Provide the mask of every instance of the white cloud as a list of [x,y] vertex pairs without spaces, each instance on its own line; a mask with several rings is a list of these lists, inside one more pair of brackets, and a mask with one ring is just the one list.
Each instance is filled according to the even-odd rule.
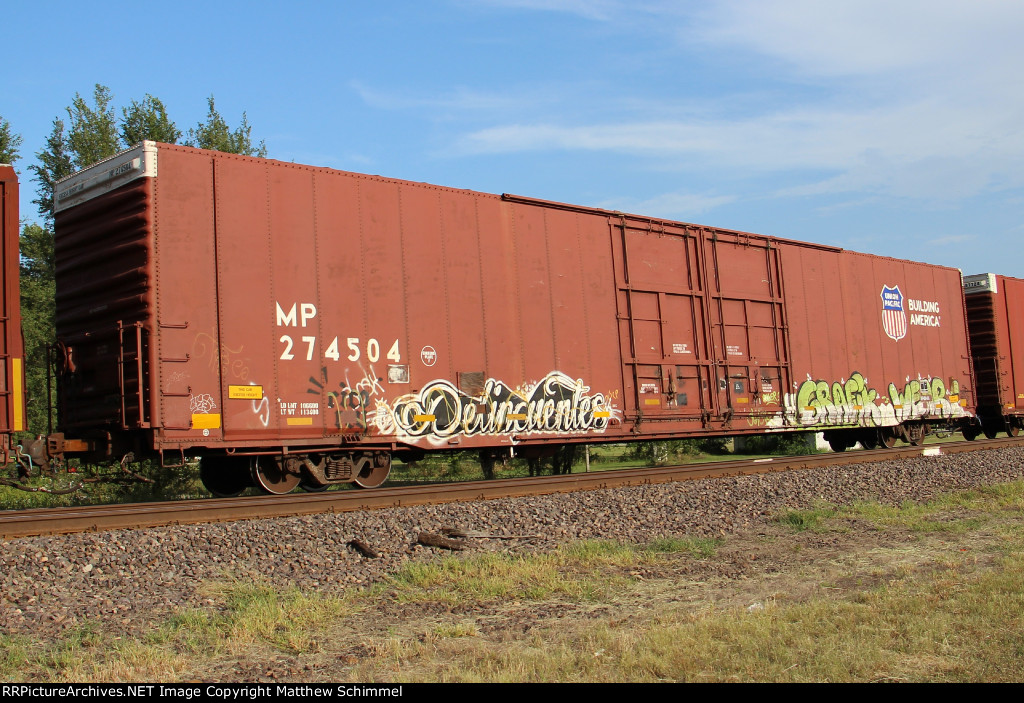
[[[673,4],[644,3],[645,12],[655,15],[690,47],[697,40],[703,49],[740,63],[747,76],[768,71],[763,59],[770,58],[769,100],[753,107],[725,83],[719,95],[686,104],[687,115],[679,118],[678,95],[663,100],[659,109],[638,109],[623,98],[620,113],[613,119],[572,123],[571,118],[502,121],[465,133],[457,143],[456,154],[507,153],[536,150],[610,151],[652,159],[659,168],[719,168],[755,174],[808,172],[803,185],[778,192],[786,196],[861,191],[930,199],[969,197],[986,189],[1024,186],[1024,95],[1017,75],[1024,62],[1024,4],[985,0],[967,3],[957,1],[841,0],[825,3],[814,0],[722,0],[685,17]],[[815,91],[790,90],[813,78]],[[602,2],[605,13],[621,12],[623,6]]]
[[945,246],[964,243],[976,240],[977,236],[973,234],[967,234],[963,235],[953,235],[932,239],[926,243],[930,246]]
[[655,158],[662,164],[682,168],[704,167],[738,169],[756,173],[808,170],[835,174],[789,191],[793,195],[883,188],[897,195],[913,197],[960,197],[972,195],[991,184],[1024,185],[1024,131],[1005,124],[1006,112],[986,113],[963,106],[924,101],[910,104],[844,112],[825,108],[802,108],[744,119],[637,122],[567,126],[548,124],[512,124],[486,128],[464,135],[458,146],[461,153],[506,153],[535,150],[611,151]]
[[[444,154],[457,156],[545,151],[613,152],[644,159],[639,168],[690,170],[697,168],[734,179],[782,174],[788,186],[776,188],[775,196],[858,194],[860,198],[882,195],[941,201],[1024,185],[1024,94],[1018,74],[1024,62],[1024,4],[996,0],[727,0],[689,5],[653,0],[631,3],[608,0],[489,0],[487,4],[526,11],[567,13],[606,23],[609,44],[628,46],[642,38],[648,61],[680,64],[678,89],[649,89],[641,78],[626,88],[609,77],[607,83],[561,85],[555,81],[484,88],[455,87],[438,94],[412,95],[380,92],[354,83],[365,102],[379,108],[426,111],[464,126]],[[687,88],[690,83],[703,84],[699,97]]]
[[[595,20],[606,21],[619,14],[622,10],[622,3],[615,0],[484,0],[483,4],[539,11],[569,13]],[[481,0],[475,0],[473,4],[477,5],[481,4]]]
[[647,216],[686,221],[713,209],[735,201],[737,197],[729,195],[717,195],[683,192],[670,192],[644,200],[629,200],[621,199],[606,201],[598,205],[599,208],[628,212],[643,213]]
[[1021,58],[1023,49],[1019,40],[1024,17],[1024,4],[997,0],[860,0],[723,0],[705,6],[697,17],[697,36],[709,44],[734,46],[784,61],[803,74],[827,76],[878,75],[899,81],[899,72],[926,73],[940,67],[946,72],[961,75],[1016,70],[1020,63],[1005,63],[1013,57]]
[[[522,104],[524,97],[511,92],[498,92],[474,90],[463,86],[455,86],[440,94],[420,95],[410,92],[384,91],[368,87],[357,81],[352,81],[351,86],[366,104],[377,108],[393,110],[416,109],[429,109],[463,111],[503,112]],[[528,99],[535,100],[542,96],[534,95]]]

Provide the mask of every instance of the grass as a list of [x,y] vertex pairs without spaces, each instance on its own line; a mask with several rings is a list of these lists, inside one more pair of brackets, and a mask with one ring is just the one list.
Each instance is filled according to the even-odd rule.
[[[941,577],[922,587],[906,582],[889,586],[856,602],[819,601],[787,606],[772,604],[760,611],[733,610],[684,616],[669,614],[651,618],[639,626],[624,628],[601,622],[567,638],[551,628],[523,647],[488,647],[476,641],[461,649],[458,667],[442,664],[442,669],[423,676],[426,680],[553,681],[952,681],[1019,680],[1024,668],[1017,656],[1024,641],[1020,633],[1021,615],[1007,618],[985,606],[997,598],[1007,598],[1006,606],[1022,613],[1019,580],[1024,573],[1019,558],[1007,564],[1004,572],[968,582],[951,594]],[[986,625],[994,621],[1002,624],[993,630]]]
[[674,553],[679,552],[686,553],[696,559],[707,559],[714,556],[716,550],[723,540],[714,538],[698,537],[666,537],[656,539],[646,546],[649,551],[661,553]]
[[[0,679],[7,681],[161,681],[254,679],[280,661],[309,663],[310,669],[292,678],[349,681],[929,681],[1019,681],[1024,672],[1024,482],[944,495],[926,503],[827,505],[783,512],[771,539],[738,536],[723,540],[673,535],[640,545],[609,541],[582,541],[542,554],[481,553],[410,563],[373,588],[330,594],[276,589],[267,584],[226,578],[205,585],[202,596],[207,606],[174,612],[144,636],[136,637],[92,623],[47,640],[0,634]],[[799,555],[760,571],[743,566],[783,554]]]
[[280,592],[266,584],[244,583],[230,579],[209,585],[204,595],[215,604],[212,608],[183,610],[168,617],[165,622],[140,638],[101,636],[94,626],[76,628],[49,643],[34,642],[25,637],[0,636],[0,681],[33,680],[24,676],[25,672],[40,672],[42,679],[49,681],[175,681],[183,672],[192,671],[210,659],[228,659],[242,652],[260,652],[268,650],[302,657],[320,651],[328,625],[334,627],[366,606],[356,597],[329,597],[303,593],[295,589]]
[[393,596],[398,602],[420,602],[443,603],[453,607],[470,602],[483,602],[501,600],[542,600],[556,597],[576,602],[592,600],[606,592],[613,579],[593,579],[591,573],[602,568],[616,567],[620,569],[634,565],[647,557],[645,551],[623,543],[604,541],[581,541],[545,554],[519,555],[494,553],[477,555],[467,559],[451,556],[432,562],[408,564],[393,576],[390,582]]
[[[463,558],[451,556],[432,562],[409,564],[396,573],[390,581],[393,596],[401,602],[424,601],[438,603],[459,604],[511,599],[542,600],[556,597],[578,602],[593,600],[619,585],[622,573],[633,567],[658,563],[665,554],[683,554],[699,559],[711,558],[720,540],[684,537],[680,538],[662,538],[641,546],[606,540],[588,540],[572,543],[547,553],[524,555],[489,553]],[[603,574],[604,578],[595,578],[593,574]]]
[[193,609],[176,614],[148,640],[153,644],[169,644],[179,649],[196,653],[223,653],[233,651],[239,646],[263,643],[290,654],[307,654],[318,650],[320,646],[317,634],[325,624],[334,623],[355,614],[361,607],[349,599],[309,594],[293,589],[282,592],[266,584],[232,582],[212,584],[205,594],[220,606],[213,610]]
[[782,511],[776,519],[779,523],[788,526],[797,531],[811,530],[815,531],[823,529],[827,522],[838,514],[836,509],[826,505],[821,505],[807,509],[789,509]]
[[878,529],[897,528],[920,532],[941,532],[964,533],[979,529],[987,523],[985,514],[976,514],[979,505],[985,505],[994,510],[1019,510],[1024,504],[1024,483],[1019,482],[945,494],[924,503],[905,502],[900,506],[886,505],[876,502],[858,502],[846,508],[822,504],[806,509],[788,509],[781,512],[775,520],[797,531],[831,529],[828,522],[834,518],[867,520]]
[[[805,445],[792,441],[760,446],[756,452],[735,453],[730,450],[731,443],[721,439],[712,441],[688,440],[591,445],[589,471],[594,472],[622,469],[641,468],[670,463],[699,463],[744,458],[758,458],[808,452]],[[476,451],[462,451],[435,454],[413,463],[394,462],[389,483],[393,485],[449,481],[482,480],[483,476]],[[530,475],[526,459],[515,457],[496,464],[495,473],[498,478],[516,478]],[[587,470],[582,450],[573,465],[573,473]],[[550,473],[550,462],[545,462],[541,469],[542,473]]]
[[1016,557],[1001,561],[997,570],[970,576],[953,564],[925,578],[909,576],[874,589],[867,589],[842,600],[822,598],[790,604],[770,600],[761,608],[645,611],[637,620],[601,619],[574,627],[560,623],[541,627],[517,642],[485,641],[481,637],[426,645],[413,639],[389,638],[389,649],[397,674],[370,662],[357,669],[357,675],[380,680],[433,681],[554,681],[566,682],[747,681],[1017,681],[1024,673],[1020,654],[1024,645],[1024,601],[1020,588],[1024,559]]

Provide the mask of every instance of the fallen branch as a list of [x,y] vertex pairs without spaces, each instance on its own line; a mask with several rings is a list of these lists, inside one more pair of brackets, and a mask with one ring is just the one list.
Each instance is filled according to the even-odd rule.
[[65,495],[76,492],[83,487],[82,481],[65,488],[50,488],[43,486],[31,486],[8,479],[0,479],[0,485],[8,486],[26,492],[38,492],[56,495]]
[[136,472],[128,468],[128,464],[134,462],[134,458],[131,454],[127,454],[120,462],[120,467],[123,473],[127,474],[130,479],[146,483],[155,483],[155,481]]
[[541,535],[501,535],[476,531],[464,530],[460,528],[441,528],[441,532],[445,535],[449,537],[469,539],[538,539],[542,537]]
[[438,547],[456,551],[465,550],[465,540],[452,539],[433,533],[422,532],[418,534],[417,543],[427,546]]
[[370,546],[358,538],[355,538],[348,542],[348,545],[365,557],[375,559],[381,557],[381,553]]

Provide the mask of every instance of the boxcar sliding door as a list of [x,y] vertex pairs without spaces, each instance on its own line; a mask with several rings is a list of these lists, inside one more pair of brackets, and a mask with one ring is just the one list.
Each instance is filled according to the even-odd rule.
[[712,386],[713,371],[709,355],[708,313],[700,258],[702,254],[698,236],[683,226],[624,219],[611,220],[617,294],[617,309],[624,366],[624,411],[627,418],[670,419],[691,419],[704,422],[715,413]]
[[703,239],[709,300],[711,349],[715,368],[715,383],[717,406],[726,425],[741,429],[758,426],[763,421],[781,416],[783,395],[790,386],[788,339],[783,300],[783,285],[778,249],[769,239],[740,233],[712,231]]

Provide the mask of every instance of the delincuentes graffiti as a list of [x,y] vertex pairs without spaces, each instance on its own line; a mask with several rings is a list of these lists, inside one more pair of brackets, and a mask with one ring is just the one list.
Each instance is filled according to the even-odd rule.
[[432,381],[418,392],[401,396],[390,402],[376,400],[375,425],[381,434],[398,436],[408,440],[423,438],[433,443],[441,443],[454,436],[603,432],[620,414],[602,393],[593,393],[583,381],[556,371],[550,373],[538,382],[515,388],[500,380],[491,378],[484,382],[482,395],[469,395],[450,381],[443,379]]

